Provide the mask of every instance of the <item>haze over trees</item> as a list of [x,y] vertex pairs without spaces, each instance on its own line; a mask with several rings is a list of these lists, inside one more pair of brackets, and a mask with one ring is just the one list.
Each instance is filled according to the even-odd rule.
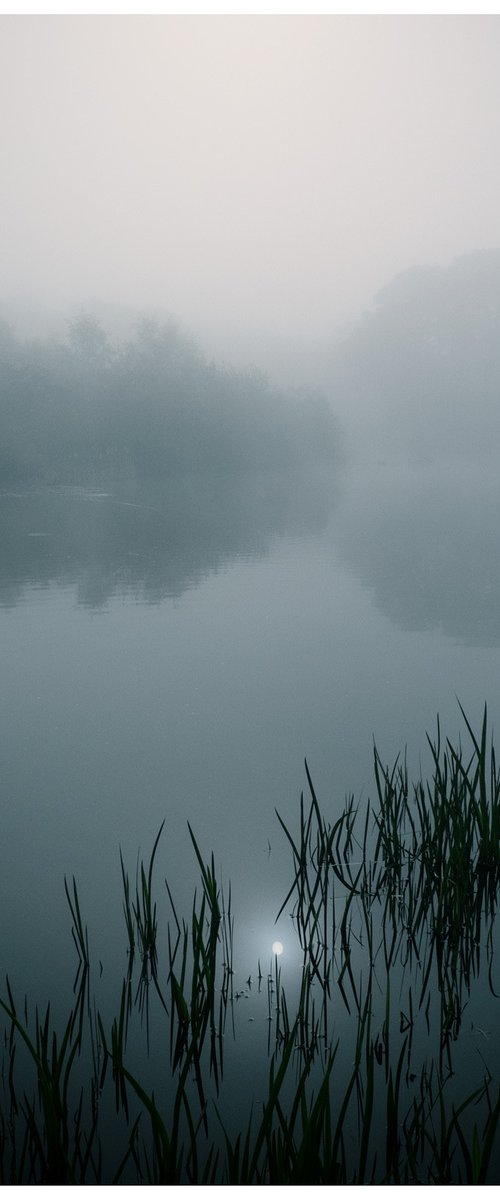
[[133,478],[147,475],[305,467],[311,462],[338,462],[341,443],[344,453],[384,459],[402,455],[417,460],[482,455],[494,451],[500,436],[500,249],[466,255],[445,268],[431,265],[409,268],[378,293],[373,307],[333,349],[328,365],[320,354],[309,387],[278,387],[260,372],[257,352],[254,367],[217,365],[202,352],[195,339],[172,323],[143,318],[136,325],[134,335],[114,343],[94,315],[83,312],[68,324],[66,339],[18,338],[6,321],[0,321],[0,478],[4,487],[13,481],[45,483],[84,483],[105,477]]
[[418,266],[401,273],[378,294],[373,310],[366,314],[331,357],[330,381],[335,401],[349,431],[351,448],[361,449],[365,455],[388,457],[397,453],[425,459],[487,453],[497,446],[500,435],[500,250],[488,250],[461,257],[446,268],[435,266]]
[[117,346],[112,345],[99,321],[84,312],[69,325],[66,341],[20,341],[5,322],[0,326],[0,478],[2,482],[83,483],[107,474],[124,477],[192,471],[240,471],[250,468],[281,468],[314,460],[331,460],[337,449],[336,425],[328,402],[317,395],[286,394],[273,388],[259,372],[230,370],[206,360],[193,339],[170,322],[164,325],[145,318],[139,323],[134,337]]

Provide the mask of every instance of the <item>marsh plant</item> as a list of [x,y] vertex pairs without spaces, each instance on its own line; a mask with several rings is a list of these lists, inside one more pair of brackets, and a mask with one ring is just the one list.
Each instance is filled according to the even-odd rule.
[[[206,859],[191,827],[187,827],[201,880],[188,915],[179,915],[168,881],[159,886],[171,912],[164,930],[160,930],[156,874],[163,826],[158,832],[148,863],[138,862],[134,886],[121,856],[127,966],[116,990],[116,1016],[100,1009],[93,990],[88,935],[81,913],[76,881],[65,885],[77,957],[72,1006],[60,1030],[50,1013],[17,1001],[7,977],[1,1007],[3,1016],[0,1129],[0,1178],[3,1183],[167,1183],[228,1184],[497,1183],[500,1176],[500,1079],[489,1049],[490,1032],[477,1022],[476,1012],[498,1012],[496,907],[500,874],[500,779],[493,746],[488,743],[486,708],[479,737],[464,717],[467,749],[443,738],[439,722],[435,741],[429,740],[431,776],[410,786],[404,759],[387,768],[374,750],[375,798],[362,809],[349,797],[339,818],[331,825],[317,798],[308,766],[296,831],[276,816],[291,853],[291,879],[278,916],[287,915],[298,950],[298,966],[285,989],[277,954],[266,979],[259,961],[244,982],[236,977],[233,950],[237,929],[230,889],[218,881],[213,853]],[[253,986],[254,1009],[262,1018],[259,1069],[247,1085],[249,1110],[235,1091],[240,1040],[246,1036],[238,1015]]]

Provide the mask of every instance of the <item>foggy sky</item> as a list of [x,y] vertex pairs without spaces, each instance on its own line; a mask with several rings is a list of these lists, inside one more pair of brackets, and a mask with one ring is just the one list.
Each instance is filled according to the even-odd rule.
[[157,306],[197,331],[221,324],[260,327],[282,336],[325,337],[338,323],[357,318],[380,288],[399,271],[422,262],[446,263],[463,252],[500,245],[500,16],[289,16],[109,16],[5,16],[0,18],[1,298],[28,296],[47,305],[91,304],[93,299],[140,307]]

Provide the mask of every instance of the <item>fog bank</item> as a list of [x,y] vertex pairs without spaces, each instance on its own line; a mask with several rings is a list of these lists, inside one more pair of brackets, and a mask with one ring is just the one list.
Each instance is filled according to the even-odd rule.
[[233,329],[261,330],[280,338],[321,339],[370,308],[375,293],[399,271],[426,262],[445,263],[462,254],[499,243],[500,167],[495,149],[500,141],[500,19],[496,16],[30,16],[2,16],[0,44],[0,140],[2,155],[1,293],[9,301],[26,297],[64,312],[74,303],[95,311],[96,302],[128,305],[135,310],[156,307],[220,346],[225,329],[230,354]]

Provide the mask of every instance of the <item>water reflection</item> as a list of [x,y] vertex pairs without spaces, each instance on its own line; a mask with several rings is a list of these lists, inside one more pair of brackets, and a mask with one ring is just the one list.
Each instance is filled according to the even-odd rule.
[[365,467],[347,476],[334,524],[334,542],[352,572],[371,590],[377,605],[402,631],[437,630],[463,643],[482,647],[500,645],[500,532],[498,522],[500,507],[500,481],[495,464],[485,461],[478,463],[435,464]]
[[0,494],[0,602],[4,607],[17,604],[30,586],[76,585],[79,604],[98,607],[118,593],[149,603],[157,603],[168,597],[176,597],[236,557],[263,557],[276,535],[318,533],[326,526],[333,499],[332,473],[317,469],[304,474],[242,472],[235,474],[179,475],[170,480],[136,480],[97,491],[83,488],[47,488],[37,491],[11,491]]

